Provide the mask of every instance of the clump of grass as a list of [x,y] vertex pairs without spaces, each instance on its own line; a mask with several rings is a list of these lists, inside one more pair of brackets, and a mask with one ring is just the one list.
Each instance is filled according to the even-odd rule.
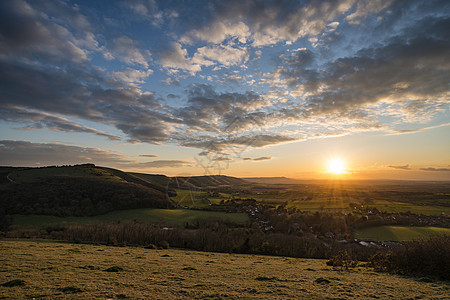
[[181,270],[198,270],[196,268],[189,266],[185,267]]
[[115,297],[118,299],[126,299],[129,297],[127,296],[126,295],[122,293],[123,294],[119,294]]
[[314,282],[320,284],[329,284],[330,282],[329,280],[321,277],[317,278]]
[[3,287],[7,287],[24,286],[26,283],[26,281],[22,279],[15,279],[13,280],[12,280],[2,284]]
[[78,267],[82,269],[93,270],[97,270],[101,269],[97,266],[90,265],[86,265],[84,266],[83,266]]
[[150,244],[144,247],[146,249],[151,249],[155,250],[159,248],[154,244]]
[[255,278],[255,280],[262,281],[275,281],[280,280],[276,277],[271,277],[263,276],[259,276]]
[[61,288],[58,289],[58,290],[64,293],[79,293],[83,292],[83,289],[81,287],[74,285],[70,285],[72,286],[68,286]]
[[103,271],[108,272],[118,272],[123,271],[123,268],[122,268],[118,266],[114,266],[109,268],[108,268]]

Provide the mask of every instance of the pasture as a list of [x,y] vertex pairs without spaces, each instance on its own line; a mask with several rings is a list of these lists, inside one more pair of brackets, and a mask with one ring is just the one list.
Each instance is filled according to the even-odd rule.
[[65,217],[61,217],[45,215],[12,215],[13,225],[22,227],[43,228],[60,224],[64,222],[68,224],[79,224],[79,225],[98,222],[109,222],[125,220],[134,220],[155,223],[161,223],[167,225],[183,225],[187,222],[191,223],[199,219],[211,220],[219,219],[226,220],[242,224],[248,220],[248,216],[243,213],[231,213],[208,211],[181,209],[135,209],[131,210],[125,210],[115,211],[102,215],[87,217],[77,217],[71,216]]
[[398,226],[378,226],[376,227],[372,227],[361,229],[355,232],[355,238],[369,238],[380,241],[402,241],[415,240],[425,238],[432,236],[441,235],[450,235],[450,228],[430,227],[420,227]]
[[170,249],[160,250],[126,247],[111,247],[99,245],[76,244],[42,241],[28,241],[3,240],[0,244],[0,298],[13,299],[178,299],[318,299],[448,299],[450,287],[447,283],[426,278],[416,278],[375,272],[361,265],[349,271],[343,271],[326,265],[325,260],[301,259],[280,257],[202,252]]

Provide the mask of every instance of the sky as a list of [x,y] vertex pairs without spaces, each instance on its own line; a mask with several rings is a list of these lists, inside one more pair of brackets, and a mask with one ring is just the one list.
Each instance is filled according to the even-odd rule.
[[[251,1],[235,0],[201,1],[139,0],[129,1],[1,0],[0,8],[0,166],[38,166],[89,163],[130,171],[182,176],[220,174],[241,177],[286,177],[304,179],[334,178],[373,179],[450,180],[450,1],[432,0]],[[340,159],[345,171],[338,175],[329,172],[329,160]]]

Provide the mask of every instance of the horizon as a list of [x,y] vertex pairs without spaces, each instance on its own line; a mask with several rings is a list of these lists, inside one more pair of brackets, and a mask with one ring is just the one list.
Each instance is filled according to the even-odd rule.
[[36,167],[50,165],[92,163],[131,172],[177,176],[227,175],[240,178],[259,177],[283,177],[299,180],[359,180],[450,181],[450,34],[450,2],[436,0],[384,1],[204,1],[185,2],[153,0],[91,2],[82,0],[54,1],[4,0],[0,5],[0,165]]

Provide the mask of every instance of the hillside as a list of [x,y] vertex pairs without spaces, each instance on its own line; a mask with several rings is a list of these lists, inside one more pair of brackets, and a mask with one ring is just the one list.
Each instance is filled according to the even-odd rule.
[[99,245],[74,244],[55,242],[33,241],[16,241],[4,240],[0,245],[0,254],[3,272],[0,272],[0,298],[11,299],[198,299],[380,299],[448,299],[449,287],[448,283],[424,277],[416,278],[376,272],[361,265],[348,271],[343,271],[326,265],[325,260],[219,253],[211,253],[183,250],[153,250],[135,247],[111,247]]
[[167,197],[176,193],[165,187],[142,179],[121,171],[109,168],[98,167],[92,164],[72,166],[33,168],[0,168],[1,179],[0,183],[0,209],[7,214],[44,214],[62,216],[72,215],[77,216],[102,214],[114,210],[140,208],[172,208],[177,206]]
[[136,173],[129,173],[135,176],[150,182],[164,186],[169,186],[170,188],[193,189],[197,189],[213,187],[228,186],[240,186],[248,184],[246,180],[234,177],[222,175],[197,176],[183,177],[168,177],[164,175],[159,175]]

